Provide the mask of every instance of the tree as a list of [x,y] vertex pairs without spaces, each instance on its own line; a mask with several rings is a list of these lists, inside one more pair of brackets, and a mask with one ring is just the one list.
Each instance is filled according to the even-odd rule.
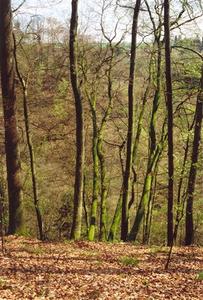
[[22,211],[22,188],[20,174],[21,170],[19,148],[19,141],[17,128],[16,109],[15,75],[14,66],[13,44],[12,29],[12,24],[11,1],[3,0],[1,1],[0,16],[0,58],[1,80],[3,104],[5,135],[5,145],[6,157],[7,173],[9,208],[9,219],[8,234],[14,234],[20,230],[23,224]]
[[191,245],[194,241],[194,235],[193,214],[193,206],[195,187],[196,180],[197,166],[199,153],[199,149],[201,137],[201,133],[203,114],[203,64],[202,66],[200,84],[200,89],[197,98],[195,117],[194,132],[194,136],[192,150],[192,154],[191,163],[188,181],[187,192],[186,214],[185,229],[186,229],[185,236],[185,245]]
[[82,97],[78,81],[77,50],[77,39],[78,17],[78,0],[72,0],[72,9],[70,25],[69,51],[70,65],[70,71],[71,83],[75,101],[76,123],[76,159],[75,174],[74,197],[74,203],[73,222],[71,232],[71,239],[79,239],[81,234],[82,209],[83,191],[83,180],[84,158],[84,121],[83,112]]
[[173,142],[173,102],[172,85],[171,62],[171,54],[170,31],[170,0],[164,0],[164,20],[165,42],[165,65],[166,87],[166,102],[168,118],[168,200],[167,223],[167,245],[171,245],[173,241],[173,216],[174,182],[174,175]]
[[126,163],[123,181],[123,187],[122,208],[121,231],[121,240],[126,241],[128,233],[128,224],[129,214],[128,210],[129,194],[130,181],[132,166],[133,148],[134,126],[134,108],[135,110],[134,103],[134,82],[135,70],[136,52],[137,40],[138,18],[140,10],[141,1],[137,0],[134,8],[133,17],[132,29],[131,38],[130,64],[129,78],[128,83],[128,125],[127,142],[127,146]]
[[[88,100],[92,117],[93,136],[92,141],[93,171],[93,187],[91,211],[89,232],[88,235],[89,240],[94,240],[95,236],[97,213],[97,209],[99,197],[99,182],[101,187],[101,196],[100,219],[100,227],[99,240],[107,240],[107,211],[106,204],[107,206],[108,186],[107,170],[106,166],[104,146],[105,130],[113,108],[113,99],[114,95],[113,90],[113,68],[116,64],[115,57],[115,53],[119,46],[121,40],[114,44],[113,42],[117,34],[111,38],[106,35],[103,26],[102,28],[103,34],[108,43],[106,44],[105,49],[95,49],[99,56],[98,61],[94,63],[95,68],[94,73],[92,69],[91,79],[89,79],[83,68],[84,80],[84,86],[85,94]],[[104,94],[107,99],[107,103],[103,108],[103,112],[100,120],[98,105],[99,95],[99,86],[103,85],[105,80],[104,93]],[[105,91],[106,87],[107,91]]]
[[37,182],[36,166],[35,162],[34,149],[31,136],[30,127],[29,109],[28,104],[28,98],[27,100],[28,94],[29,72],[26,79],[27,80],[24,80],[21,74],[18,66],[17,53],[17,47],[15,35],[13,33],[14,47],[14,56],[15,60],[16,72],[17,75],[22,88],[23,96],[23,100],[24,118],[25,128],[27,143],[29,154],[29,160],[31,175],[32,180],[33,200],[37,219],[39,234],[40,241],[45,239],[43,227],[43,222],[40,208],[39,204],[39,200]]
[[[147,167],[146,175],[144,181],[143,191],[138,207],[136,215],[133,226],[129,235],[129,240],[135,240],[137,236],[140,226],[142,220],[144,216],[146,207],[150,208],[150,204],[152,188],[155,178],[156,170],[160,155],[163,149],[165,132],[164,134],[164,123],[163,127],[161,139],[159,143],[157,141],[157,117],[158,109],[160,104],[161,82],[161,73],[162,51],[162,45],[161,38],[162,28],[161,24],[162,12],[162,6],[158,12],[157,10],[158,18],[158,25],[156,25],[149,6],[146,0],[145,1],[149,14],[153,26],[154,40],[153,51],[156,55],[154,59],[156,62],[156,71],[155,88],[153,100],[152,109],[150,120],[149,131],[149,151]],[[148,226],[149,218],[149,212],[147,215],[145,228],[149,227]],[[149,77],[152,77],[152,67],[149,67],[149,73],[150,71]],[[145,232],[145,236],[148,236],[147,232]],[[149,63],[152,64],[152,59]],[[154,53],[151,58],[153,59]]]

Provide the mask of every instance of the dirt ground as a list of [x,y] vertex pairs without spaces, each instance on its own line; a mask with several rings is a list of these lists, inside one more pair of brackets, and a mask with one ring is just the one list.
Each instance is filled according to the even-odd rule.
[[203,249],[195,247],[185,248],[174,248],[171,264],[168,271],[163,270],[166,259],[168,249],[157,247],[140,247],[129,244],[120,243],[116,244],[98,243],[92,243],[84,241],[75,242],[53,243],[43,243],[36,240],[12,236],[5,239],[5,253],[0,255],[0,299],[60,299],[75,300],[96,299],[115,300],[120,299],[124,300],[137,299],[203,299],[203,283],[202,279],[203,263]]

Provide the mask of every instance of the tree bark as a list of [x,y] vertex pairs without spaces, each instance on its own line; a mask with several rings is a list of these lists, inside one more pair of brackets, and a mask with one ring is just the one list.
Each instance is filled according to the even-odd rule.
[[166,87],[166,100],[167,104],[168,122],[168,198],[167,221],[167,243],[169,247],[173,241],[173,213],[174,191],[174,166],[173,151],[174,153],[173,146],[173,96],[172,85],[171,62],[171,56],[170,33],[170,0],[164,0],[164,19],[165,41],[165,65]]
[[84,158],[84,125],[83,108],[81,92],[78,83],[77,58],[77,39],[78,17],[78,0],[72,0],[72,9],[70,25],[70,33],[69,46],[70,48],[69,52],[70,64],[70,71],[71,83],[75,101],[76,121],[76,160],[75,173],[74,196],[74,202],[73,221],[71,231],[71,238],[76,240],[80,238],[81,234],[82,211],[83,191],[83,180]]
[[108,240],[109,241],[114,242],[115,240],[117,231],[119,227],[119,224],[121,220],[122,203],[122,191],[123,193],[122,188],[121,190],[117,204],[114,215],[111,226],[109,231]]
[[27,143],[29,154],[29,159],[31,175],[32,182],[33,198],[36,215],[40,240],[44,240],[45,239],[43,227],[43,223],[39,202],[37,183],[37,178],[35,160],[34,152],[31,135],[30,130],[30,120],[29,115],[28,98],[27,100],[28,94],[27,88],[28,82],[28,77],[26,81],[26,83],[24,80],[21,75],[18,67],[17,54],[16,52],[17,50],[15,35],[13,33],[14,47],[14,55],[17,75],[22,87],[23,93],[23,100],[24,118],[25,128]]
[[15,234],[16,232],[20,232],[23,224],[22,211],[22,187],[20,177],[21,168],[20,164],[19,143],[18,133],[17,129],[16,108],[15,78],[14,63],[12,28],[12,24],[11,1],[7,0],[1,0],[0,17],[0,58],[1,80],[3,104],[5,135],[5,150],[6,154],[7,176],[8,188],[9,210],[9,219],[8,234]]
[[[93,198],[91,208],[90,226],[88,236],[88,240],[94,240],[95,236],[96,224],[97,212],[99,193],[99,170],[100,172],[101,195],[100,216],[100,222],[99,239],[105,241],[107,238],[107,231],[106,227],[107,219],[107,209],[106,207],[108,191],[108,184],[106,166],[105,159],[105,155],[103,147],[104,137],[103,137],[107,122],[110,116],[113,106],[113,101],[112,90],[113,84],[111,76],[112,72],[114,55],[114,49],[110,41],[110,53],[108,69],[107,74],[108,86],[107,84],[108,94],[108,103],[102,119],[100,124],[98,124],[98,117],[96,108],[97,100],[97,88],[94,87],[93,93],[89,93],[87,88],[85,89],[87,98],[88,98],[92,115],[93,133],[93,144],[92,148],[93,156]],[[100,165],[100,170],[98,169]]]
[[192,156],[189,177],[188,181],[187,194],[186,215],[186,220],[185,227],[186,225],[185,241],[185,245],[191,245],[194,241],[194,235],[193,214],[193,205],[195,188],[197,169],[197,165],[199,153],[199,148],[201,137],[201,132],[203,113],[203,67],[202,65],[202,70],[200,87],[200,91],[197,98],[196,110],[195,114],[196,114],[194,129],[194,137],[192,151]]
[[98,149],[97,151],[98,143],[98,133],[97,122],[95,104],[95,99],[92,100],[94,101],[89,100],[92,114],[93,134],[92,145],[93,165],[93,191],[91,209],[90,224],[88,234],[88,239],[92,242],[95,238],[96,223],[97,215],[97,211],[99,195],[99,166]]
[[126,163],[123,182],[123,188],[122,207],[121,230],[121,240],[125,241],[127,240],[128,230],[129,214],[128,207],[129,197],[130,179],[132,167],[133,148],[134,128],[134,86],[135,66],[136,54],[137,36],[138,18],[141,4],[141,0],[137,0],[134,9],[133,22],[132,26],[131,41],[130,67],[128,86],[128,122],[127,145],[127,152]]
[[89,224],[88,213],[86,202],[87,195],[86,194],[86,177],[84,173],[83,186],[83,204],[84,216],[86,227],[86,232],[88,237],[89,228]]
[[[157,114],[159,106],[160,100],[161,73],[161,44],[160,40],[161,34],[161,28],[157,31],[155,27],[154,33],[155,37],[155,41],[154,46],[157,46],[157,62],[156,83],[156,87],[154,95],[150,122],[149,133],[149,152],[147,169],[144,184],[143,191],[138,208],[135,218],[134,223],[129,235],[128,239],[132,241],[136,239],[141,223],[145,213],[145,209],[149,202],[151,197],[152,183],[154,179],[154,171],[158,163],[158,159],[162,151],[162,145],[160,149],[157,143],[156,130]],[[163,129],[162,135],[164,135],[164,131]],[[151,68],[148,70],[151,71]],[[151,73],[150,76],[151,78]]]
[[150,157],[151,161],[149,164],[145,178],[145,180],[142,194],[138,208],[134,222],[129,235],[128,238],[129,241],[134,241],[136,238],[139,231],[140,225],[144,216],[146,206],[149,202],[150,198],[152,185],[152,181],[154,180],[154,172],[156,168],[160,156],[163,149],[163,145],[158,145],[152,157]]
[[45,240],[45,237],[43,227],[43,222],[40,208],[39,203],[38,191],[37,184],[37,177],[36,170],[34,153],[32,141],[30,133],[30,125],[28,108],[27,99],[27,91],[26,86],[24,91],[23,89],[23,100],[24,112],[25,126],[26,136],[29,153],[32,182],[33,194],[34,204],[37,220],[38,227],[39,233],[39,239],[41,240]]
[[[121,187],[119,196],[114,214],[114,215],[111,226],[109,231],[108,240],[109,241],[113,242],[115,240],[118,229],[121,221],[122,209],[122,201],[123,191],[123,187]],[[119,147],[119,154],[121,167],[122,173],[122,178],[124,175],[124,170],[122,153],[123,149],[125,146],[125,140]]]
[[107,172],[105,164],[105,158],[103,148],[103,136],[100,134],[98,141],[98,154],[100,163],[101,181],[101,199],[100,218],[100,227],[99,240],[104,241],[108,240],[107,239],[107,203],[108,187],[107,176]]

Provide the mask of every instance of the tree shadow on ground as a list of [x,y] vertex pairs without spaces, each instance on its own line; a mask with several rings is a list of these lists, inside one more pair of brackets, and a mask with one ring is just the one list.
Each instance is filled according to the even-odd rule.
[[[164,266],[165,260],[159,261],[159,264],[155,263],[151,264],[152,262],[147,259],[140,262],[139,265],[134,267],[130,266],[124,266],[117,258],[111,261],[103,260],[98,257],[60,257],[60,255],[57,257],[37,256],[14,256],[10,258],[8,256],[6,259],[6,265],[2,264],[0,270],[0,274],[5,274],[12,273],[35,274],[61,274],[65,275],[69,274],[81,276],[94,275],[118,275],[135,276],[139,275],[144,276],[149,276],[153,274],[193,274],[200,271],[197,267],[184,266],[180,265],[177,269],[177,266],[171,267],[168,271],[164,270]],[[84,262],[84,268],[81,268],[81,266],[75,267],[75,263],[80,262]],[[104,266],[103,263],[108,263],[108,266]],[[68,265],[65,264],[67,261]],[[87,264],[89,261],[89,265]]]

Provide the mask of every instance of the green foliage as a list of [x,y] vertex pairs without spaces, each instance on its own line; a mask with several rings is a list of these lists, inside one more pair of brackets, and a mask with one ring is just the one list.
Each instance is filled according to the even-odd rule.
[[60,97],[65,98],[67,96],[67,92],[69,88],[69,83],[65,78],[61,78],[63,79],[59,82],[58,87],[58,93]]
[[149,281],[147,280],[143,280],[142,283],[144,286],[148,287],[149,283]]
[[65,119],[63,118],[67,117],[67,102],[63,100],[67,99],[67,96],[70,89],[69,82],[65,79],[63,78],[58,84],[56,94],[54,101],[53,112],[54,116],[59,118],[61,119]]
[[139,262],[139,260],[137,258],[126,256],[120,258],[120,263],[124,265],[125,266],[130,266],[134,267],[138,266]]
[[152,246],[150,250],[150,253],[153,255],[160,253],[168,253],[168,248],[166,247]]
[[197,278],[199,280],[203,280],[203,271],[200,271]]
[[29,237],[33,236],[32,235],[30,231],[30,229],[25,226],[24,226],[20,228],[16,234],[18,236]]

